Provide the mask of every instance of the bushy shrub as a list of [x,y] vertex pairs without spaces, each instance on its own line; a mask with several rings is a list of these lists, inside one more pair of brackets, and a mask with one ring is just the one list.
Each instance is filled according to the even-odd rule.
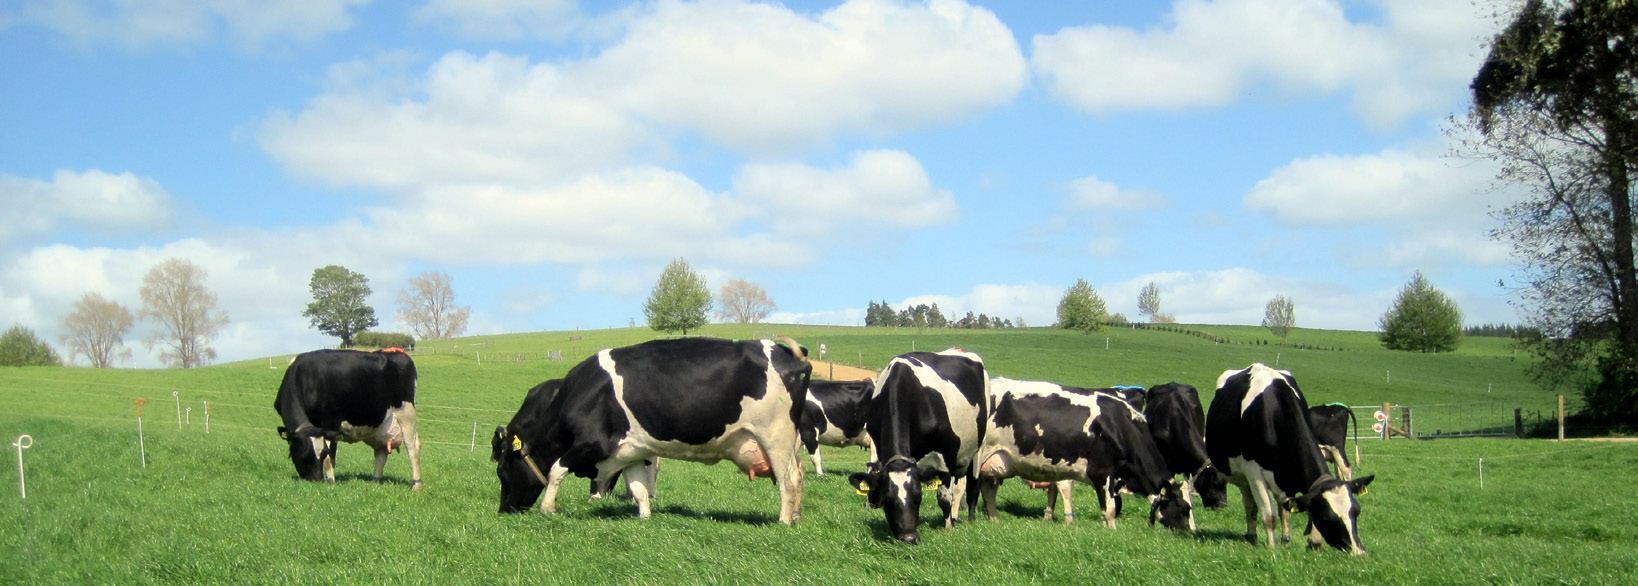
[[411,335],[403,333],[363,331],[357,334],[354,341],[355,346],[381,348],[396,347],[408,350],[413,350],[415,346],[415,339]]

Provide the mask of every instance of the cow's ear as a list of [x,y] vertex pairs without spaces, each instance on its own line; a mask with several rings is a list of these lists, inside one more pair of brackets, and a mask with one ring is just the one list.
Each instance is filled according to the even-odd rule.
[[1374,474],[1356,478],[1348,482],[1349,490],[1358,495],[1364,495],[1368,493],[1367,487],[1374,479]]
[[290,436],[290,430],[286,427],[281,426],[277,428],[277,432],[280,437],[288,441]]

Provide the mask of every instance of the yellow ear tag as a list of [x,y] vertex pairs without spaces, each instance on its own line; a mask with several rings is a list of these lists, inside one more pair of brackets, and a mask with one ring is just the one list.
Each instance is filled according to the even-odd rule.
[[1361,487],[1360,491],[1357,493],[1359,496],[1363,496],[1368,494],[1368,487]]
[[856,487],[856,494],[862,496],[869,496],[869,491],[868,484],[861,481]]
[[520,437],[514,436],[512,444],[514,451],[521,451],[523,446],[522,442]]
[[935,490],[939,489],[942,485],[942,480],[936,477],[929,481],[924,484],[924,490],[929,491]]
[[1296,501],[1287,501],[1284,506],[1287,511],[1293,513],[1298,512],[1298,507]]

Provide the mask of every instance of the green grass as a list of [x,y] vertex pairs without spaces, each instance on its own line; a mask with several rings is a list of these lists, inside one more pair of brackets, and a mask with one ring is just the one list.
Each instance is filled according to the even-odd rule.
[[[1526,582],[1631,583],[1638,570],[1630,489],[1638,480],[1638,444],[1483,439],[1365,442],[1360,473],[1378,475],[1363,503],[1362,534],[1372,556],[1362,559],[1290,545],[1271,550],[1239,541],[1245,527],[1238,499],[1225,510],[1201,513],[1199,533],[1179,534],[1145,526],[1146,506],[1133,500],[1115,531],[1095,524],[1090,490],[1076,490],[1082,521],[1068,527],[1037,520],[1044,497],[1010,482],[1001,491],[1002,521],[926,529],[918,548],[890,543],[880,511],[867,510],[842,477],[863,467],[863,450],[826,450],[827,477],[807,476],[803,521],[793,528],[777,524],[777,493],[769,481],[748,482],[731,466],[665,462],[653,519],[637,520],[630,502],[583,500],[586,480],[570,479],[556,515],[497,516],[498,488],[484,441],[494,426],[507,420],[529,385],[564,371],[598,347],[646,340],[650,332],[626,329],[481,337],[418,353],[426,491],[410,493],[407,461],[395,453],[384,484],[369,482],[370,450],[354,443],[341,447],[336,486],[298,482],[273,429],[279,422],[270,404],[287,357],[179,371],[0,368],[0,439],[29,433],[37,444],[25,452],[29,499],[21,501],[7,472],[0,483],[0,583],[395,582],[458,583],[622,583],[1115,582]],[[1367,333],[1296,331],[1291,342],[1345,348],[1340,352],[1245,344],[1216,344],[1182,334],[1126,330],[1088,335],[1048,330],[917,333],[913,330],[783,326],[708,327],[708,335],[790,334],[811,348],[826,342],[832,358],[877,369],[895,353],[958,346],[981,353],[993,374],[1085,385],[1152,384],[1175,379],[1200,387],[1206,399],[1219,372],[1260,360],[1294,370],[1312,402],[1423,403],[1485,399],[1551,402],[1525,384],[1519,363],[1495,340],[1470,339],[1457,354],[1415,355],[1382,351]],[[133,398],[149,398],[144,414],[148,468],[139,465]],[[501,362],[498,356],[563,349],[566,360]],[[1257,329],[1190,325],[1236,341],[1257,339]],[[190,424],[177,429],[173,389],[193,411]],[[211,434],[203,433],[202,400],[212,402]],[[478,449],[468,451],[474,421],[478,424]],[[8,451],[1,469],[12,470],[15,450]],[[1484,458],[1484,489],[1479,489],[1478,458]],[[937,516],[930,498],[923,515]]]

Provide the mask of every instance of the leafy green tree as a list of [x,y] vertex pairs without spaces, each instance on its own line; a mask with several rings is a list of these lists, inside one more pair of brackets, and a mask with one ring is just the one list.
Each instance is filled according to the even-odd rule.
[[1282,343],[1288,340],[1290,329],[1295,326],[1294,304],[1292,300],[1281,295],[1276,295],[1265,307],[1265,316],[1261,325],[1269,329],[1273,334],[1282,337]]
[[1419,351],[1424,353],[1454,351],[1460,344],[1463,334],[1461,312],[1453,300],[1436,287],[1432,286],[1421,272],[1417,271],[1412,278],[1399,293],[1394,303],[1379,319],[1379,338],[1384,347],[1391,350]]
[[62,366],[62,360],[54,350],[45,342],[39,339],[32,330],[25,327],[20,324],[16,324],[0,336],[0,366]]
[[1057,307],[1058,327],[1090,333],[1101,329],[1103,321],[1108,317],[1105,303],[1093,288],[1083,279],[1078,279],[1076,283],[1066,291]]
[[707,318],[713,306],[713,300],[704,278],[693,271],[689,264],[681,257],[670,262],[661,274],[644,306],[644,313],[652,330],[667,332],[680,331],[684,336],[692,329],[697,329],[707,323]]
[[1592,415],[1638,422],[1638,383],[1638,345],[1638,263],[1631,177],[1638,168],[1638,36],[1638,3],[1625,0],[1582,0],[1571,2],[1528,0],[1489,43],[1489,54],[1472,81],[1473,106],[1467,119],[1482,137],[1466,146],[1471,153],[1494,158],[1501,164],[1499,182],[1526,187],[1532,194],[1497,215],[1503,222],[1496,236],[1510,240],[1522,267],[1520,294],[1528,326],[1540,329],[1544,334],[1525,343],[1540,359],[1530,369],[1533,378],[1550,388],[1565,385],[1580,386]]
[[379,324],[374,309],[366,304],[365,299],[371,292],[367,277],[337,265],[329,265],[315,270],[310,281],[310,288],[314,301],[308,304],[302,315],[310,318],[310,325],[327,334],[339,337],[341,348],[353,347],[355,335]]

